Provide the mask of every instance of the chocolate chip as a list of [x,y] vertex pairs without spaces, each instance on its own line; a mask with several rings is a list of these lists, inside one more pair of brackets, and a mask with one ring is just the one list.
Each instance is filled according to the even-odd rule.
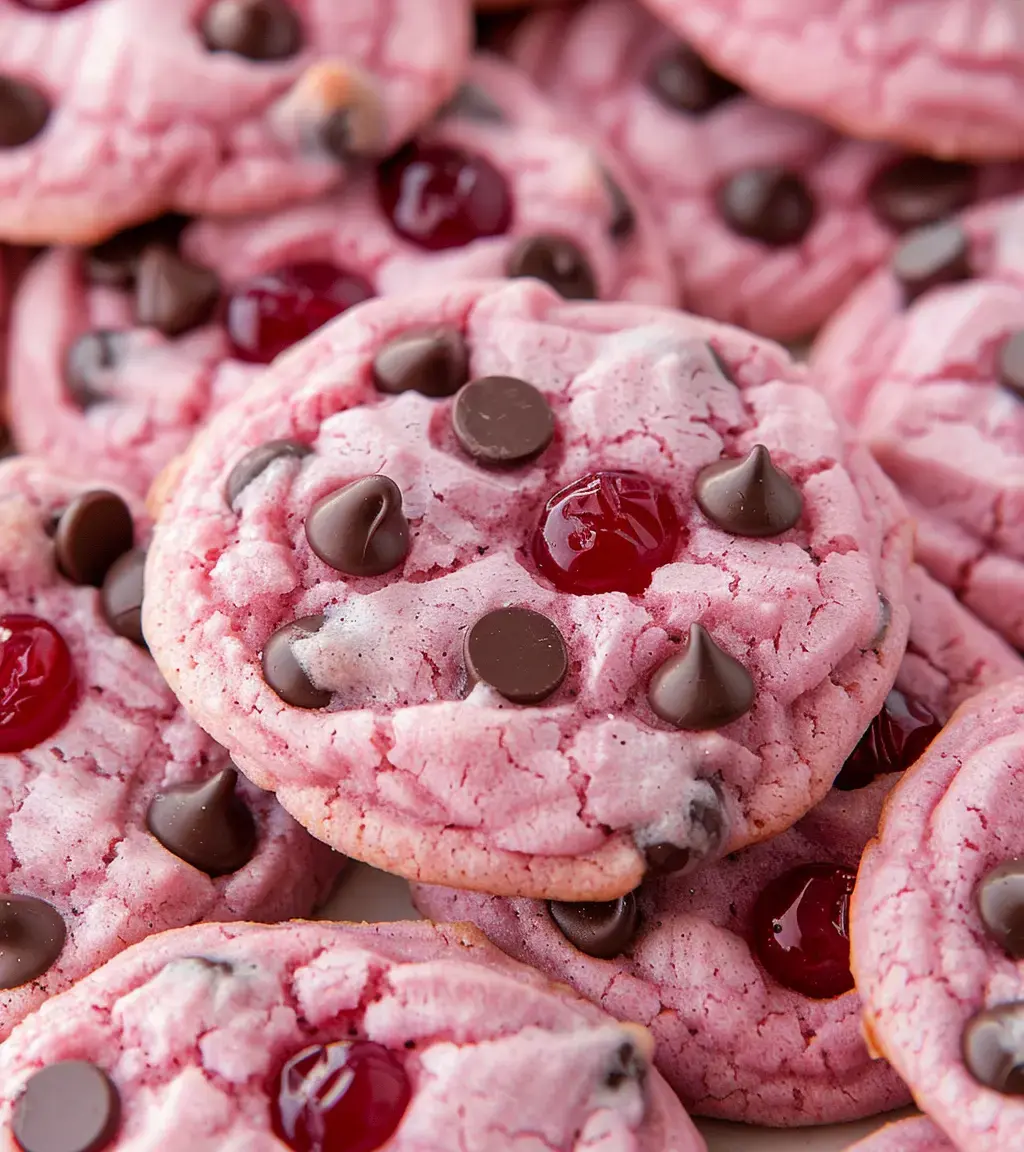
[[703,730],[724,727],[748,712],[754,702],[755,686],[745,667],[719,647],[702,625],[693,623],[684,650],[666,660],[653,675],[648,688],[648,698],[653,711],[662,719],[680,729]]
[[66,927],[63,919],[53,906],[43,900],[24,895],[5,895],[0,898],[0,989],[11,989],[24,985],[45,973],[59,957],[66,939]]
[[288,59],[301,51],[303,41],[302,28],[296,12],[286,0],[215,0],[206,11],[200,24],[200,31],[206,47],[213,52],[227,52],[255,61],[274,61]]
[[404,333],[387,343],[375,357],[372,370],[375,389],[387,395],[414,391],[431,398],[441,398],[453,395],[468,381],[469,357],[465,339],[455,328],[440,327]]
[[493,611],[478,619],[467,632],[464,647],[465,666],[471,680],[484,682],[511,702],[519,704],[536,704],[550,697],[562,684],[568,669],[568,658],[563,637],[555,624],[545,616],[529,609],[514,607]]
[[462,84],[451,99],[442,110],[441,116],[461,117],[484,123],[504,124],[507,120],[505,113],[486,92],[476,85],[467,82]]
[[705,860],[718,855],[725,837],[725,820],[721,798],[716,790],[708,796],[699,796],[691,800],[688,813],[689,821],[689,842],[685,845],[679,845],[669,842],[657,842],[646,846],[644,851],[648,874],[653,877],[689,872]]
[[756,445],[746,457],[724,459],[702,468],[693,486],[696,502],[706,517],[726,532],[745,537],[772,537],[786,532],[799,522],[803,508],[803,499],[800,491],[788,476],[773,464],[769,451],[764,445]]
[[617,180],[606,170],[602,169],[602,177],[612,209],[612,215],[609,232],[613,239],[621,243],[626,241],[635,233],[637,220],[634,208]]
[[971,274],[969,258],[969,237],[957,222],[944,222],[919,228],[909,234],[894,252],[891,263],[892,272],[903,288],[905,298],[908,303],[935,287],[968,279]]
[[109,569],[103,582],[101,592],[101,604],[105,619],[114,632],[143,648],[148,648],[142,630],[142,607],[144,588],[145,549],[133,549],[118,558]]
[[157,795],[149,805],[146,825],[159,842],[176,856],[212,877],[230,874],[245,866],[254,857],[257,841],[256,825],[251,811],[236,793],[238,773],[234,768],[222,770],[203,783],[173,787]]
[[605,1076],[605,1084],[612,1089],[616,1089],[627,1083],[643,1083],[647,1074],[647,1061],[637,1050],[633,1044],[623,1043],[616,1051]]
[[1024,400],[1024,328],[1008,336],[999,350],[997,360],[997,368],[999,383],[1020,397]]
[[109,491],[91,490],[76,497],[60,516],[54,539],[57,565],[62,574],[75,583],[100,587],[114,562],[134,546],[134,526],[131,512],[121,497]]
[[317,127],[314,134],[316,144],[329,155],[346,164],[357,156],[357,150],[355,144],[356,135],[353,128],[352,111],[346,108],[339,108],[329,113]]
[[534,278],[545,282],[567,300],[592,300],[597,298],[597,286],[594,274],[584,255],[572,241],[559,236],[537,236],[526,238],[518,243],[508,258],[506,271],[509,278]]
[[646,87],[664,106],[675,112],[703,114],[729,99],[741,94],[741,90],[732,82],[711,70],[701,57],[687,45],[680,43],[665,52],[654,60],[646,76]]
[[734,386],[737,382],[736,377],[729,365],[725,361],[721,353],[710,344],[707,347],[713,361],[718,370],[725,379]]
[[269,687],[287,704],[304,709],[320,709],[330,705],[332,694],[315,687],[295,657],[293,646],[295,642],[317,633],[324,624],[324,617],[320,615],[311,615],[296,620],[279,628],[267,641],[262,654],[262,667],[264,678]]
[[669,842],[659,842],[645,847],[645,856],[648,872],[652,875],[657,876],[673,874],[685,870],[690,863],[690,852],[688,848],[678,846]]
[[378,576],[402,564],[409,550],[409,529],[402,508],[402,492],[389,477],[377,474],[363,478],[323,497],[314,504],[306,518],[305,527],[308,542],[318,557],[336,570],[352,576]]
[[800,244],[815,221],[817,204],[802,178],[778,165],[763,168],[743,170],[735,174],[722,185],[717,194],[717,208],[726,225],[738,235],[771,247],[781,247]]
[[44,94],[28,83],[9,77],[0,76],[0,149],[13,149],[27,144],[44,130],[50,115],[50,103]]
[[14,1106],[11,1124],[14,1137],[22,1152],[100,1152],[114,1140],[120,1122],[120,1100],[117,1090],[105,1073],[88,1061],[70,1060],[48,1065],[30,1077]]
[[181,234],[189,219],[179,214],[167,214],[156,219],[126,229],[85,251],[85,273],[90,283],[117,288],[128,288],[134,285],[139,261],[144,251],[154,244],[175,250]]
[[311,454],[311,449],[295,440],[282,439],[267,442],[248,452],[234,467],[229,475],[225,487],[225,499],[232,509],[243,491],[275,461],[283,458],[301,459]]
[[980,915],[988,934],[1014,959],[1024,959],[1024,860],[1013,859],[995,868],[986,875],[978,886],[977,896]]
[[632,945],[640,926],[640,916],[635,894],[630,893],[623,897],[608,902],[580,903],[549,902],[549,911],[557,927],[573,947],[587,955],[608,960],[621,955]]
[[978,1012],[966,1025],[962,1037],[962,1055],[968,1070],[979,1083],[1005,1096],[1024,1096],[1024,1002],[1011,1002]]
[[940,160],[924,156],[908,155],[880,171],[870,183],[867,193],[868,201],[875,214],[883,223],[896,230],[902,231],[937,222],[955,213],[972,202],[976,193],[977,168],[970,164]]
[[71,398],[83,411],[107,399],[103,389],[103,380],[107,374],[116,369],[127,347],[128,333],[109,330],[96,330],[78,337],[69,348],[65,360],[65,383]]
[[135,311],[137,324],[155,328],[169,336],[177,336],[207,321],[211,316],[219,298],[219,281],[213,272],[184,260],[168,248],[155,245],[146,249],[138,263],[135,292]]
[[511,466],[533,459],[551,443],[555,429],[554,415],[544,395],[532,385],[515,377],[489,376],[470,382],[458,393],[453,408],[452,417],[455,434],[464,450],[480,464],[491,466]]

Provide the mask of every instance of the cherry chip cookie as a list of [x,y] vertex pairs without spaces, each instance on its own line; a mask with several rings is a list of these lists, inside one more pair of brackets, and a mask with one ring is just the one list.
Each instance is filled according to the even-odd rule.
[[547,1152],[705,1152],[705,1144],[660,1076],[650,1066],[652,1039],[640,1026],[623,1024],[501,954],[470,928],[407,922],[379,926],[315,923],[268,926],[204,925],[162,934],[136,946],[48,1005],[19,1028],[0,1050],[0,1145],[14,1152],[115,1152],[120,1149],[193,1149],[197,1152],[448,1152],[459,1149],[499,1152],[541,1147]]
[[5,833],[0,844],[0,1039],[31,1010],[129,945],[156,931],[206,919],[277,918],[310,913],[338,872],[341,859],[306,834],[270,797],[239,777],[225,752],[186,717],[146,652],[140,626],[144,555],[129,506],[114,492],[74,484],[47,471],[40,463],[21,458],[0,465],[0,815]]
[[324,841],[407,878],[508,894],[565,899],[611,899],[632,890],[647,871],[680,871],[790,826],[823,795],[893,683],[907,637],[903,587],[910,528],[893,489],[780,347],[685,314],[638,306],[565,302],[542,284],[470,285],[361,305],[288,354],[202,433],[166,489],[169,495],[147,564],[146,634],[160,666],[191,714],[226,746],[239,766]]
[[413,892],[418,909],[430,918],[474,921],[502,950],[569,984],[619,1018],[643,1022],[658,1038],[657,1066],[692,1113],[752,1123],[787,1126],[854,1120],[909,1103],[907,1088],[887,1064],[870,1056],[860,1031],[861,1008],[849,964],[848,905],[861,852],[875,832],[885,795],[937,734],[957,703],[983,687],[1024,673],[1024,661],[917,567],[907,579],[911,621],[909,646],[894,689],[843,768],[831,793],[792,829],[689,876],[649,881],[625,898],[605,903],[530,902],[420,886]]
[[464,66],[472,33],[468,0],[370,0],[33,0],[4,0],[0,7],[0,238],[28,243],[89,243],[165,211],[234,215],[307,199],[340,184],[354,164],[386,155],[410,136],[450,96]]

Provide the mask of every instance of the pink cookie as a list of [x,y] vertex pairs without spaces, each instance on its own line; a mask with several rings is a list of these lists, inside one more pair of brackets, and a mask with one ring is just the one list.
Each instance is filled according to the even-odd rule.
[[1024,198],[986,206],[965,215],[960,224],[939,225],[909,236],[890,263],[858,291],[824,331],[812,354],[814,377],[849,418],[903,494],[917,522],[917,558],[975,612],[1021,649],[1024,645],[1024,211]]
[[934,1124],[925,1117],[909,1119],[885,1126],[877,1132],[852,1146],[847,1152],[957,1152],[954,1147]]
[[407,922],[391,924],[204,925],[163,934],[129,950],[27,1020],[0,1049],[0,1148],[7,1152],[53,1152],[54,1148],[109,1152],[119,1149],[328,1152],[341,1147],[384,1152],[513,1152],[535,1148],[550,1152],[704,1152],[705,1144],[660,1076],[650,1066],[652,1038],[637,1025],[622,1024],[500,953],[471,928]]
[[659,217],[687,304],[696,311],[787,341],[811,334],[841,304],[854,286],[889,256],[902,231],[937,220],[973,202],[1024,188],[1024,163],[975,166],[906,155],[893,148],[846,139],[816,121],[763,104],[710,70],[697,54],[635,0],[591,0],[580,8],[538,13],[523,24],[511,42],[510,53],[553,96],[596,127],[622,157]]
[[472,920],[504,951],[569,984],[619,1018],[643,1022],[657,1037],[659,1069],[693,1113],[755,1123],[786,1126],[847,1121],[907,1104],[908,1091],[885,1062],[871,1058],[860,1034],[861,1008],[850,973],[846,914],[860,852],[875,831],[885,794],[936,734],[957,703],[983,686],[1024,673],[1024,662],[917,567],[907,577],[911,622],[909,647],[893,692],[843,770],[832,792],[791,830],[685,878],[650,882],[623,899],[605,904],[548,904],[417,886],[414,897],[421,912],[434,919]]
[[286,356],[199,436],[170,495],[149,559],[146,634],[161,666],[192,715],[228,747],[239,765],[327,843],[409,878],[507,894],[566,899],[608,899],[632,890],[649,867],[676,871],[790,826],[821,797],[893,683],[907,634],[902,585],[909,548],[908,522],[889,485],[778,345],[684,314],[638,306],[565,302],[541,284],[472,284],[362,305]]
[[714,66],[774,104],[819,116],[857,137],[890,140],[935,156],[954,158],[1019,158],[1024,156],[1024,8],[1015,0],[804,0],[645,0],[649,7],[691,41]]
[[386,154],[405,141],[451,93],[464,66],[471,36],[468,0],[352,0],[34,0],[1,0],[0,5],[0,238],[30,243],[89,243],[165,211],[219,214],[260,211],[311,198],[339,185],[352,163]]
[[[544,274],[565,293],[671,304],[676,284],[659,238],[628,182],[577,135],[569,135],[560,118],[521,75],[500,60],[476,60],[450,113],[380,171],[361,174],[335,195],[268,216],[193,223],[164,219],[84,253],[57,249],[40,260],[20,294],[14,328],[11,398],[14,435],[25,450],[45,455],[76,475],[111,480],[141,494],[209,416],[248,388],[260,366],[351,304],[374,295],[476,276]],[[475,189],[460,200],[456,188]]]
[[1020,1098],[1020,1069],[1024,1061],[1020,1022],[1024,1013],[1024,826],[1021,785],[1024,774],[1024,680],[1016,680],[983,693],[962,706],[950,724],[888,798],[877,840],[866,849],[851,907],[852,965],[865,1005],[865,1023],[874,1044],[904,1077],[916,1100],[957,1147],[969,1152],[1003,1152],[1019,1146],[1024,1106]]
[[0,465],[0,811],[4,832],[0,847],[2,949],[0,953],[0,1037],[38,1005],[149,933],[206,919],[278,918],[309,913],[338,871],[341,860],[306,834],[269,796],[237,777],[226,753],[185,716],[142,645],[139,618],[144,552],[133,550],[132,515],[120,497],[58,478],[39,463],[23,458]]

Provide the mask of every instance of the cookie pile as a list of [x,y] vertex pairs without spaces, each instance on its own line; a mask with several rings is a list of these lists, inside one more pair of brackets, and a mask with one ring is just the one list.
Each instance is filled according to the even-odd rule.
[[[0,0],[0,346],[10,458],[0,464],[0,1146],[19,1152],[273,1152],[705,1152],[691,1115],[777,1128],[846,1123],[917,1105],[926,1114],[882,1128],[857,1148],[914,1152],[1016,1152],[1024,1080],[1024,12],[1012,1],[587,0],[531,6],[411,0]],[[424,922],[338,924],[324,906],[349,857],[406,879]]]

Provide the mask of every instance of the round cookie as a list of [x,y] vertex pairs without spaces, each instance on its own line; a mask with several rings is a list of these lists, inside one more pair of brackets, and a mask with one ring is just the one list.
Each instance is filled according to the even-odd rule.
[[885,4],[856,0],[808,0],[802,3],[766,3],[756,0],[645,0],[648,6],[695,45],[713,66],[773,104],[818,116],[856,137],[889,140],[934,156],[963,159],[1021,158],[1024,152],[1024,12],[1016,0],[886,0]]
[[168,210],[215,215],[260,211],[314,197],[340,184],[353,164],[390,153],[449,97],[465,64],[471,33],[468,0],[393,0],[382,20],[379,0],[118,0],[5,0],[0,16],[0,238],[28,243],[90,243]]
[[[141,494],[214,411],[245,391],[262,365],[350,305],[378,293],[432,287],[437,281],[528,272],[547,276],[566,293],[673,303],[676,285],[662,245],[639,199],[578,134],[570,135],[557,114],[513,67],[480,57],[446,116],[380,170],[361,173],[336,194],[268,216],[194,222],[170,218],[129,232],[88,251],[57,249],[41,258],[19,294],[13,333],[11,388],[13,430],[22,449],[51,458],[66,472],[120,484]],[[454,191],[468,183],[476,189],[464,199]]]
[[813,377],[849,419],[902,493],[917,523],[916,558],[968,606],[1018,648],[1024,645],[1024,288],[1024,197],[981,207],[953,222],[912,233],[886,267],[863,285],[826,328],[812,351]]
[[1024,1005],[1024,969],[1021,962],[1021,858],[1024,854],[1020,784],[1024,767],[1024,680],[1016,680],[985,692],[966,703],[888,799],[877,838],[865,852],[853,899],[851,915],[852,965],[865,1005],[865,1026],[875,1047],[891,1061],[910,1087],[917,1102],[958,1147],[977,1152],[1001,1152],[1017,1144],[1023,1107],[1019,1088],[1022,1059],[1019,1021]]
[[910,528],[893,490],[782,349],[748,334],[680,313],[632,305],[565,302],[540,283],[466,285],[361,305],[292,352],[201,434],[173,479],[148,563],[147,635],[162,669],[193,716],[228,747],[239,766],[327,842],[409,878],[507,894],[566,899],[609,899],[632,890],[649,867],[679,870],[787,828],[820,799],[894,681],[907,633],[902,588]]
[[812,334],[845,299],[854,286],[887,258],[904,231],[939,219],[971,203],[1024,188],[1024,163],[982,165],[942,162],[900,152],[896,148],[844,138],[816,120],[763,104],[711,70],[698,54],[635,0],[590,0],[580,8],[537,13],[521,25],[508,51],[552,96],[595,126],[622,158],[658,216],[687,305],[699,313],[744,326],[776,339],[791,340]]
[[502,1152],[532,1147],[568,1152],[705,1152],[704,1142],[650,1062],[653,1043],[642,1027],[620,1023],[500,953],[469,927],[406,922],[389,924],[204,925],[163,934],[129,950],[26,1021],[0,1049],[0,1147],[28,1152],[74,1148],[100,1152],[165,1145],[162,1135],[173,1128],[175,1145],[197,1149],[312,1152],[337,1148],[399,1152],[447,1152],[454,1147]]
[[270,796],[238,777],[226,753],[186,717],[144,649],[139,624],[143,554],[127,505],[118,495],[59,478],[37,461],[21,458],[0,465],[0,802],[4,835],[0,845],[0,925],[0,1039],[31,1010],[128,946],[153,932],[206,919],[270,919],[310,913],[337,873],[341,860],[300,828]]
[[886,1126],[849,1148],[848,1152],[956,1152],[954,1147],[931,1121],[924,1117],[915,1117]]
[[849,971],[846,914],[860,853],[876,830],[883,800],[903,769],[910,766],[960,701],[985,686],[1024,673],[1024,661],[958,605],[952,595],[915,566],[907,579],[911,621],[908,649],[894,689],[826,798],[791,830],[686,877],[649,881],[624,899],[609,904],[543,903],[416,886],[415,904],[428,918],[470,920],[509,954],[570,985],[619,1018],[643,1022],[656,1036],[658,1068],[694,1114],[778,1126],[843,1122],[905,1105],[909,1092],[886,1062],[871,1058],[860,1031],[861,1006]]

